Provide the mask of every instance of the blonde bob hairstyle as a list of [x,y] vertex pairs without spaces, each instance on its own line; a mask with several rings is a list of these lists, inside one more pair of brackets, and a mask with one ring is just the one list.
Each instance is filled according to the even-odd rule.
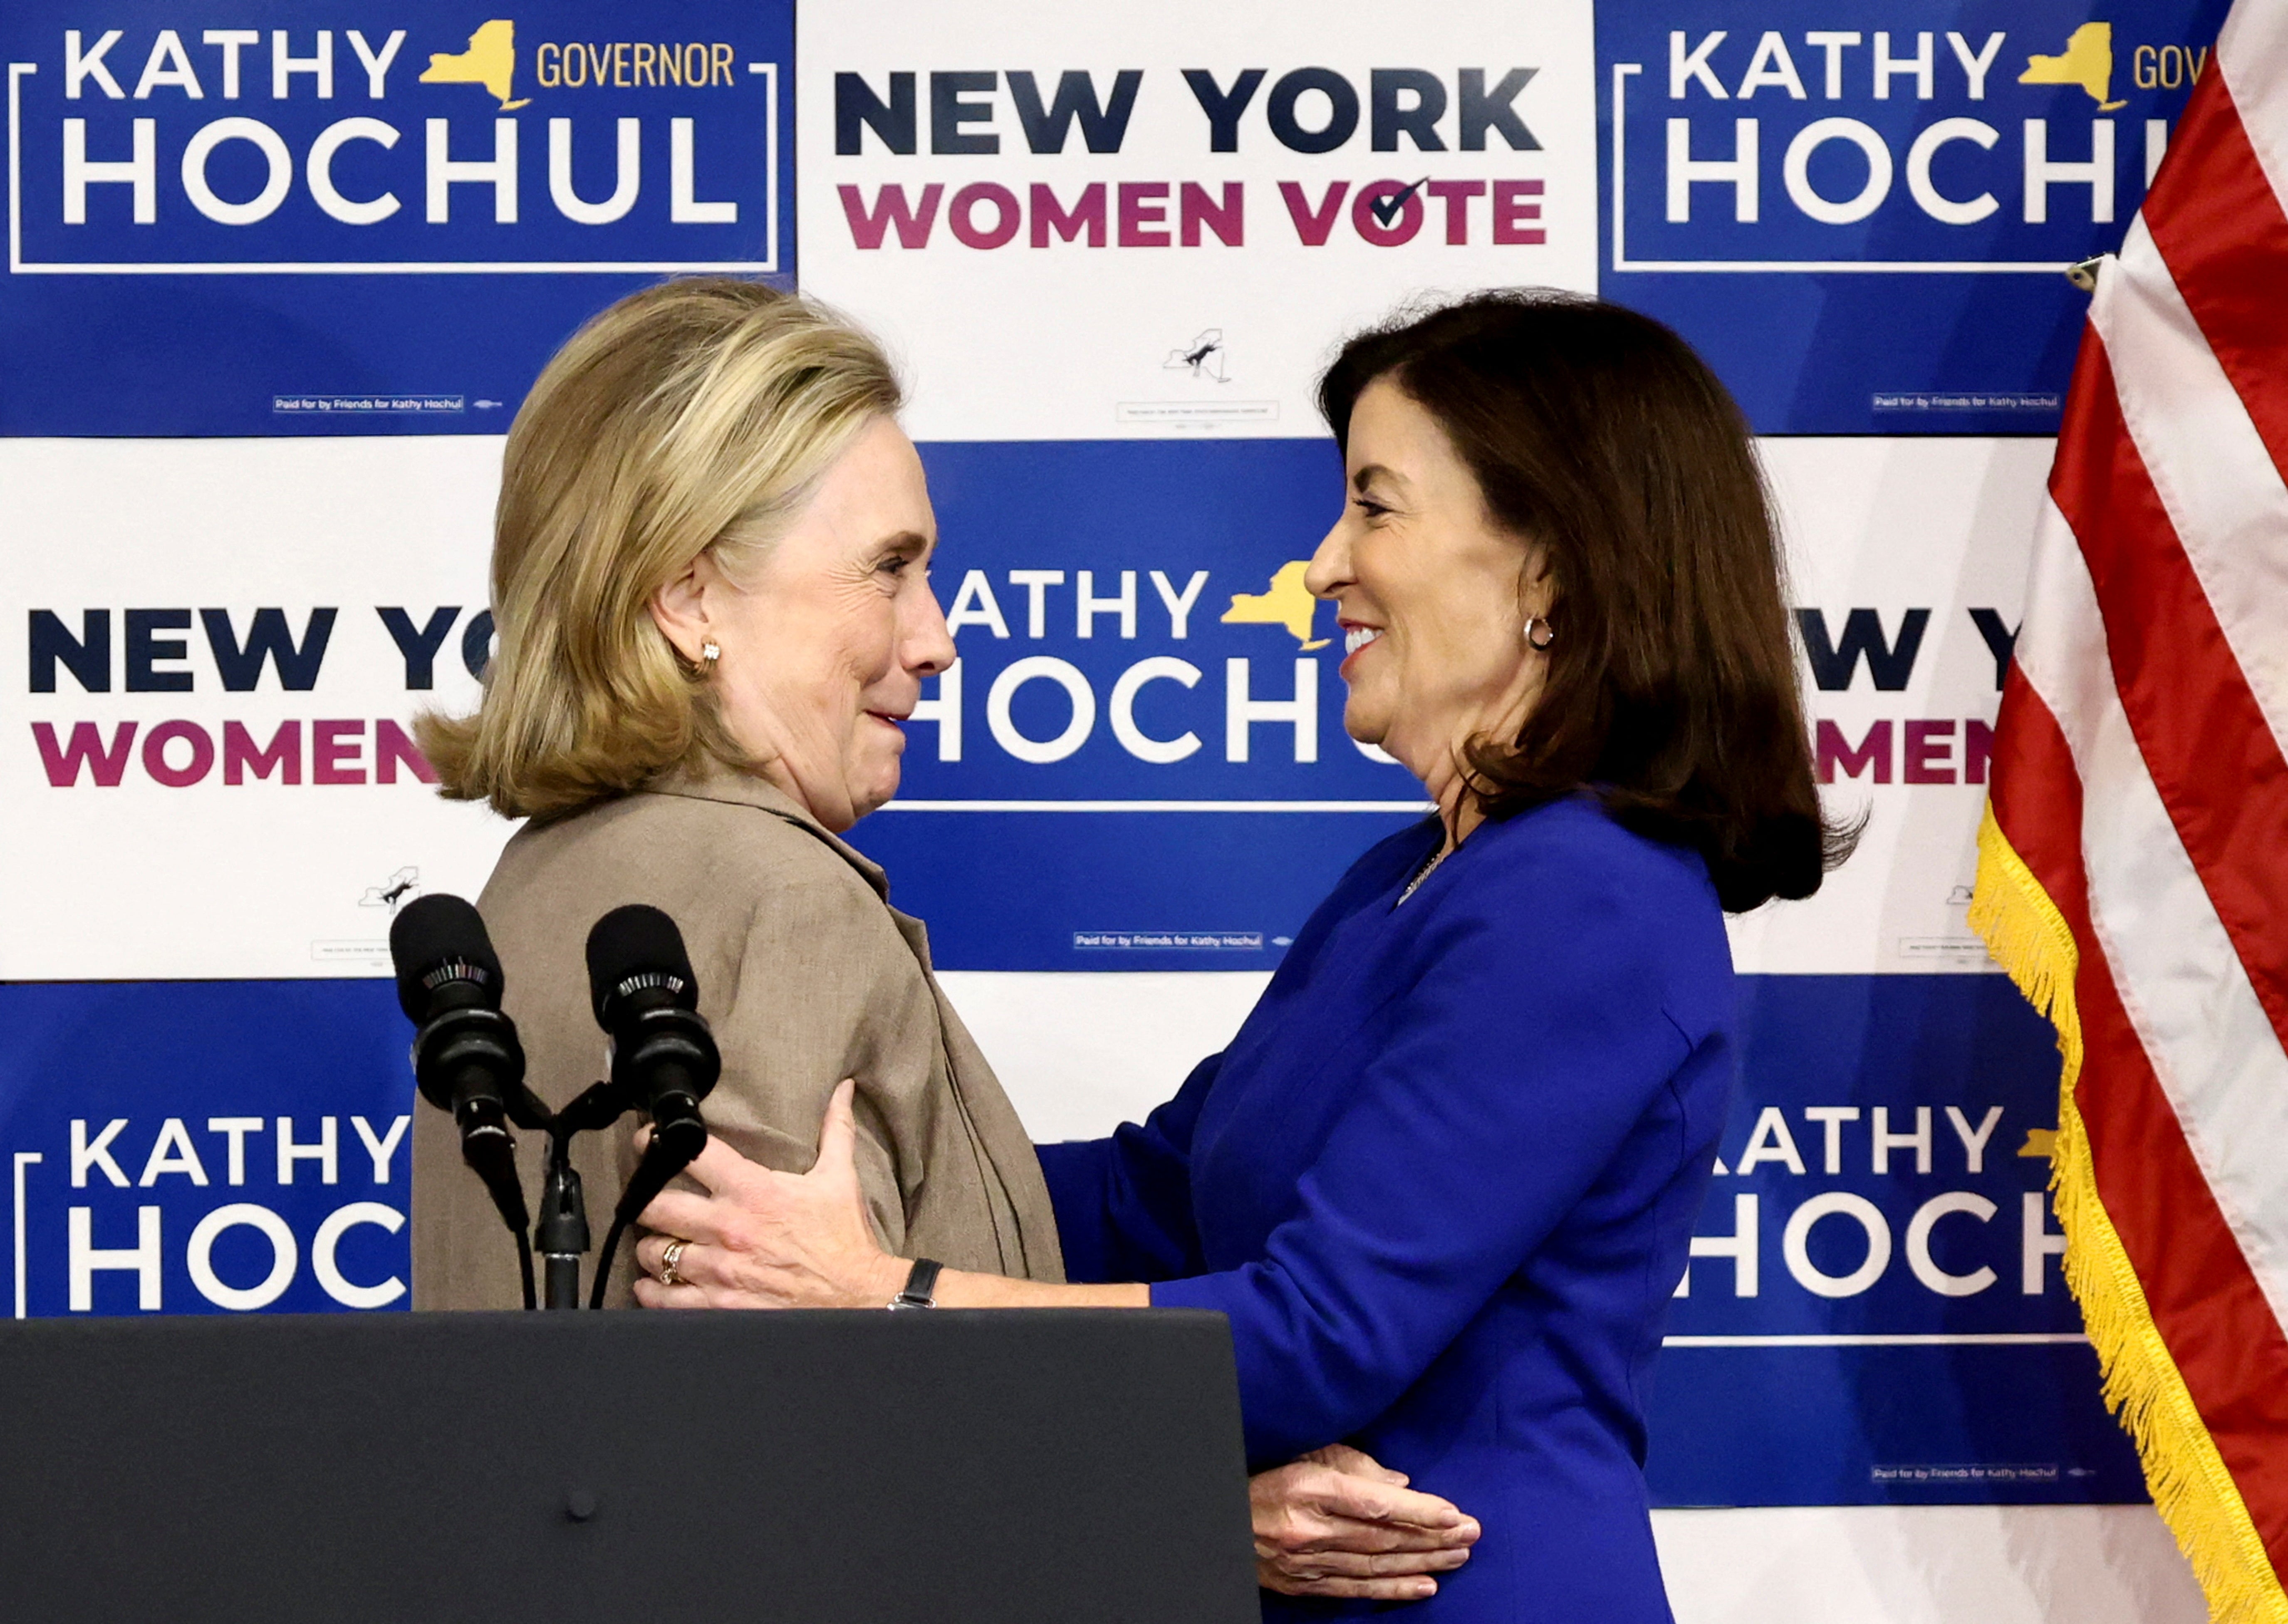
[[758,284],[721,278],[671,281],[625,298],[591,320],[551,359],[517,416],[506,441],[490,585],[498,640],[478,712],[465,719],[425,714],[415,729],[448,798],[487,801],[504,816],[546,816],[634,789],[676,768],[747,764],[720,720],[703,674],[673,649],[648,612],[653,596],[708,553],[735,583],[751,583],[771,546],[803,512],[822,476],[869,420],[900,409],[902,389],[873,340],[810,301]]

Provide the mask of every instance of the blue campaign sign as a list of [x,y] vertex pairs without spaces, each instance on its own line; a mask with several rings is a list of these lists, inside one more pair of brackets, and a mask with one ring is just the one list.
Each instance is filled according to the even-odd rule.
[[923,447],[943,539],[933,572],[962,655],[916,712],[898,800],[856,829],[853,840],[890,869],[895,901],[929,921],[939,963],[953,969],[1268,968],[1347,865],[1372,841],[1424,815],[1428,801],[1418,780],[1343,732],[1342,640],[1331,604],[1313,600],[1302,581],[1306,564],[1342,502],[1340,464],[1331,441],[938,443]]
[[0,434],[500,434],[547,354],[591,312],[666,272],[708,271],[793,278],[792,7],[703,2],[656,19],[577,0],[504,16],[419,3],[377,20],[251,5],[191,17],[156,4],[98,15],[55,0],[35,0],[0,22],[9,100],[9,265],[0,315],[10,365],[0,395]]
[[[2133,1450],[2100,1405],[2093,1359],[2059,1278],[2055,1222],[2043,1197],[2058,1063],[2048,1030],[1999,976],[1744,976],[1742,1079],[1685,1294],[1672,1302],[1650,1406],[1650,1486],[1660,1505],[2125,1501],[2144,1498]],[[398,1310],[409,1303],[410,1086],[406,1024],[386,980],[28,985],[0,988],[0,1016],[20,1038],[0,1059],[0,1150],[10,1182],[5,1228],[14,1315]],[[1132,850],[1137,867],[1173,856],[1173,847]]]
[[416,1105],[406,1050],[411,1034],[388,981],[205,982],[0,986],[0,1014],[12,1039],[0,1062],[0,1148],[7,1156],[13,1315],[402,1310],[409,1305],[410,1115]]
[[1760,431],[1769,434],[2054,434],[2086,301],[2060,274],[2073,262],[2117,247],[2222,22],[2226,0],[2140,0],[2099,20],[2072,4],[1904,4],[1839,16],[1816,0],[1688,0],[1657,8],[1604,6],[1597,18],[1605,227],[1601,291],[1671,322],[1714,363]]
[[[1651,1488],[1661,1505],[2126,1501],[2144,1498],[2133,1451],[2098,1401],[2094,1364],[2059,1276],[2055,1226],[2043,1197],[2058,1063],[2048,1030],[1999,976],[1744,976],[1743,1075],[1686,1295],[1672,1302],[1649,1409]],[[0,1017],[20,1039],[0,1060],[0,1150],[10,1182],[4,1228],[16,1315],[399,1310],[409,1304],[409,1114],[417,1110],[405,1059],[409,1031],[386,980],[31,985],[0,988]]]
[[1661,1504],[1799,1504],[2136,1501],[2145,1498],[2133,1450],[2099,1402],[2094,1358],[2059,1270],[2063,1242],[2046,1198],[2060,1065],[2051,1029],[2000,975],[1745,976],[1742,1077],[1683,1294],[1673,1302],[1655,1385],[1649,1477]]

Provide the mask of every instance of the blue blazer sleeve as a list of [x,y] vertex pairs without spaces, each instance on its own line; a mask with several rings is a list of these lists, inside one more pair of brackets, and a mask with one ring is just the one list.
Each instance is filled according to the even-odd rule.
[[1077,1283],[1151,1282],[1198,1272],[1204,1266],[1190,1198],[1190,1158],[1193,1127],[1222,1059],[1219,1054],[1196,1066],[1175,1097],[1152,1112],[1142,1125],[1124,1125],[1108,1139],[1042,1145],[1036,1148],[1054,1209],[1068,1278]]
[[1419,972],[1393,1013],[1387,1039],[1299,1186],[1297,1214],[1273,1231],[1259,1262],[1154,1286],[1154,1305],[1223,1310],[1232,1324],[1250,1457],[1278,1461],[1356,1433],[1409,1389],[1595,1183],[1633,1125],[1691,1052],[1682,1031],[1664,1014],[1659,924],[1633,874],[1533,864],[1449,895],[1425,927],[1412,961]]

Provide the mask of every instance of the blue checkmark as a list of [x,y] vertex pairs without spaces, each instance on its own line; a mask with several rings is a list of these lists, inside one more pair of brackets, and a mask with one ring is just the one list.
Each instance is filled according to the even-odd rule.
[[1374,201],[1369,206],[1378,223],[1386,229],[1390,228],[1408,201],[1426,183],[1428,177],[1426,176],[1397,194]]

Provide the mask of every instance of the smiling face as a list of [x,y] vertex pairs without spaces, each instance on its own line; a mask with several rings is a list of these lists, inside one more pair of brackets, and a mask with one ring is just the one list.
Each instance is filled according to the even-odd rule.
[[1306,578],[1314,594],[1335,601],[1347,652],[1339,670],[1350,688],[1344,724],[1354,739],[1379,745],[1422,779],[1451,816],[1460,795],[1459,752],[1474,736],[1513,736],[1541,690],[1546,657],[1528,647],[1523,634],[1526,615],[1545,613],[1551,595],[1541,551],[1495,524],[1476,480],[1435,419],[1386,375],[1368,385],[1356,398],[1347,428],[1346,511],[1318,547]]
[[950,665],[956,651],[926,575],[936,529],[919,456],[894,420],[879,417],[864,427],[823,477],[809,506],[755,567],[735,580],[709,553],[654,600],[654,618],[686,658],[696,662],[710,641],[721,649],[711,675],[724,722],[738,744],[829,829],[840,832],[891,799],[898,785],[905,740],[900,724],[919,699],[921,680]]

